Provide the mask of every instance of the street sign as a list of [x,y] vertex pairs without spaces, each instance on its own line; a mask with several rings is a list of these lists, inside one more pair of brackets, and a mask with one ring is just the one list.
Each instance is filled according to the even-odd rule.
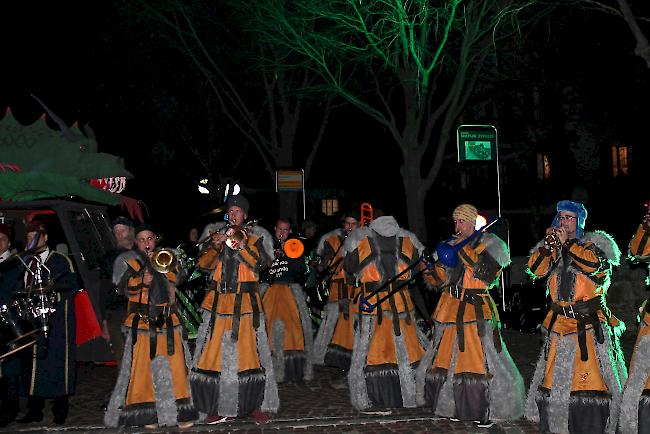
[[304,170],[276,170],[276,192],[280,192],[282,191],[287,192],[292,191],[296,192],[303,191],[304,185]]
[[497,148],[498,144],[497,135],[497,131],[495,127],[490,125],[460,125],[457,130],[457,139],[458,161],[495,161],[497,158]]

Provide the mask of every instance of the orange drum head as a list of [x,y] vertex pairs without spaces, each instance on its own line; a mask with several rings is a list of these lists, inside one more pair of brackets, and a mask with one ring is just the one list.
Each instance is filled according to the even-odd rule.
[[300,240],[295,238],[291,238],[285,242],[284,247],[285,254],[290,258],[297,258],[301,256],[304,252],[304,244]]

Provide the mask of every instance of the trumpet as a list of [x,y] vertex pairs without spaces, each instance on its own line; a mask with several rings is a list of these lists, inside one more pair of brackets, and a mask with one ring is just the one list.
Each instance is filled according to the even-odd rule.
[[556,230],[552,230],[554,231],[546,235],[544,239],[544,243],[547,248],[552,251],[561,249],[562,245],[562,244]]

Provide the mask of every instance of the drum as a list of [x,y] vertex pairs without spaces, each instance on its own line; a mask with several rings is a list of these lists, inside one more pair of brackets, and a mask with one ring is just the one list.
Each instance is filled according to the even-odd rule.
[[17,352],[30,347],[38,342],[35,335],[40,329],[36,327],[21,314],[20,304],[14,301],[8,305],[4,304],[0,306],[0,360],[1,360]]

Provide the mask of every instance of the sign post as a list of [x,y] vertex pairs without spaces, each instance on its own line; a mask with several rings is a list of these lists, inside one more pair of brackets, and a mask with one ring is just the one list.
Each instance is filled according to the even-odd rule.
[[304,168],[299,170],[276,170],[276,192],[302,192],[303,204],[303,220],[306,220],[306,203],[304,183]]
[[[501,217],[501,203],[500,180],[498,149],[498,136],[496,127],[489,125],[460,125],[457,129],[457,140],[458,162],[465,161],[496,161],[497,186],[498,212],[498,217]],[[502,294],[502,306],[506,311],[505,294],[505,283],[503,277],[501,278]],[[509,237],[509,230],[507,226],[506,238],[507,247],[510,248]]]

